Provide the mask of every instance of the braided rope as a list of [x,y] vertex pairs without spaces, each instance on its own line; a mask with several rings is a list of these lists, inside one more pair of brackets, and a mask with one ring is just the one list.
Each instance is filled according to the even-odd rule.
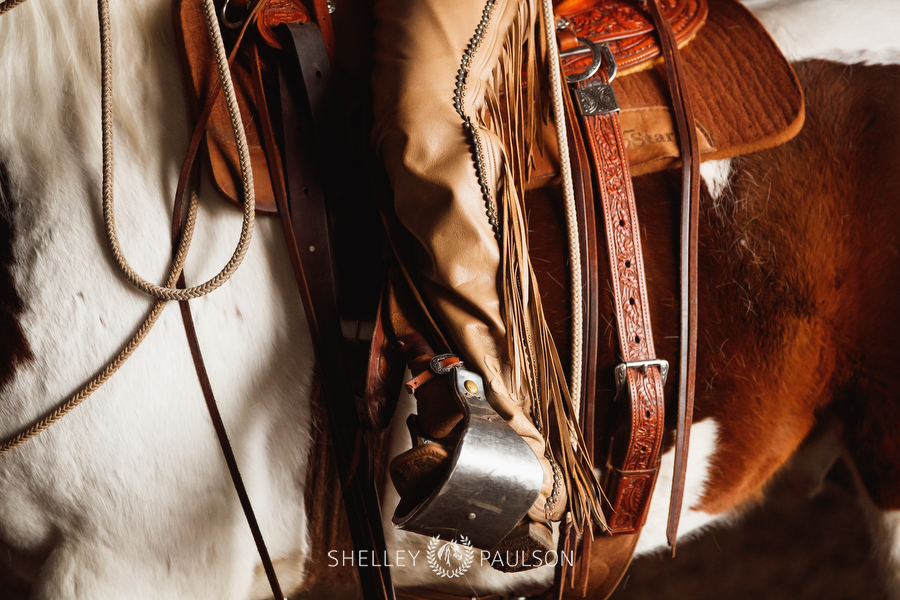
[[583,350],[583,310],[581,254],[575,196],[565,123],[559,58],[555,35],[555,26],[553,15],[552,0],[543,0],[543,18],[549,56],[549,68],[553,114],[557,138],[564,197],[566,224],[567,228],[571,283],[572,335],[572,359],[570,384],[570,391],[575,413],[574,420],[577,422],[580,409],[581,397]]
[[0,15],[2,15],[18,6],[19,5],[25,2],[25,0],[6,0],[0,3]]
[[[244,214],[240,241],[231,259],[217,276],[199,286],[186,289],[175,289],[175,285],[183,269],[192,240],[199,204],[199,196],[196,187],[192,187],[182,236],[165,287],[156,286],[145,281],[133,271],[122,256],[115,230],[113,205],[112,84],[111,31],[108,0],[98,0],[98,11],[100,26],[101,58],[103,162],[103,207],[109,241],[116,258],[129,280],[139,289],[158,299],[132,337],[106,367],[68,399],[34,424],[0,443],[0,456],[25,443],[51,426],[72,411],[111,378],[140,345],[159,318],[168,300],[187,300],[207,294],[228,280],[240,264],[247,250],[252,234],[255,206],[249,154],[220,31],[212,0],[203,0],[209,34],[213,44],[220,80],[237,142],[244,187]],[[0,4],[0,16],[22,3],[26,0],[7,0]]]
[[[45,430],[65,416],[100,388],[125,362],[130,357],[147,335],[158,319],[167,303],[164,299],[155,303],[133,336],[107,366],[66,401],[37,422],[14,436],[0,443],[0,456],[25,443]],[[196,218],[199,198],[195,187],[191,191],[184,231],[170,273],[166,282],[166,287],[174,287],[183,268],[189,249]]]
[[111,250],[124,275],[134,287],[147,294],[162,300],[188,300],[208,294],[226,282],[238,268],[248,250],[253,230],[255,210],[255,198],[248,146],[233,86],[213,0],[203,0],[204,11],[225,101],[236,140],[243,185],[244,208],[240,240],[231,258],[218,274],[203,284],[185,289],[175,289],[156,285],[146,280],[135,272],[123,255],[116,230],[113,197],[113,143],[112,120],[112,50],[108,0],[98,0],[100,23],[102,95],[103,165],[103,210],[107,236]]

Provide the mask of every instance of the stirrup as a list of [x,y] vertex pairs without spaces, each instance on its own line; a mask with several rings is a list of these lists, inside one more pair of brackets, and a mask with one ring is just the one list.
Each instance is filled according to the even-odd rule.
[[400,505],[392,518],[393,523],[402,529],[429,536],[441,536],[446,539],[466,536],[476,548],[492,548],[509,534],[526,514],[540,494],[543,482],[543,469],[532,449],[485,400],[483,380],[480,376],[459,366],[449,368],[447,380],[464,416],[447,472],[431,494],[403,514]]

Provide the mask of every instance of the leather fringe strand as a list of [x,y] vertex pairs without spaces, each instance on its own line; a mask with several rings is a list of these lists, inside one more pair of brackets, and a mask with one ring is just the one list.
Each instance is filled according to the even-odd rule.
[[[541,126],[549,117],[549,104],[546,98],[546,46],[539,34],[540,9],[533,0],[520,2],[519,14],[508,31],[500,57],[485,88],[485,104],[472,121],[478,159],[492,161],[486,167],[496,171],[495,200],[501,252],[501,298],[513,371],[512,392],[532,399],[532,419],[545,440],[548,460],[558,467],[567,491],[569,508],[577,531],[592,521],[603,530],[607,528],[601,507],[603,494],[589,457],[579,449],[585,447],[561,363],[544,316],[537,281],[528,255],[527,224],[523,202],[525,185],[532,153],[541,142]],[[558,514],[558,507],[553,505],[559,495],[555,485],[546,512]],[[483,151],[484,146],[503,148],[499,158]],[[486,164],[478,166],[484,174]]]

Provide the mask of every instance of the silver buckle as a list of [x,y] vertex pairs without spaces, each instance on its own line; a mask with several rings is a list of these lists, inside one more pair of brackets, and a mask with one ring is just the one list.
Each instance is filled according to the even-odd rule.
[[645,368],[649,366],[656,366],[659,368],[663,386],[666,382],[669,369],[669,365],[668,361],[661,359],[655,359],[651,360],[637,361],[619,364],[615,369],[615,378],[618,391],[622,389],[627,385],[627,368]]
[[576,39],[584,45],[560,53],[561,57],[570,56],[591,51],[592,61],[585,71],[572,75],[566,76],[567,83],[572,84],[588,80],[596,74],[605,59],[607,66],[607,82],[598,82],[588,86],[574,88],[574,94],[580,111],[583,116],[602,115],[620,111],[611,83],[617,74],[617,65],[613,54],[607,43],[596,43],[587,38],[579,37]]
[[461,535],[468,537],[474,547],[485,549],[493,547],[512,531],[540,494],[543,483],[543,468],[531,448],[486,401],[482,377],[455,365],[449,369],[449,382],[465,414],[464,421],[447,473],[431,494],[414,507],[401,514],[399,506],[393,517],[393,523],[405,530],[429,536],[455,537]]
[[583,47],[578,47],[560,52],[560,58],[588,52],[592,54],[592,62],[584,72],[565,77],[568,83],[575,83],[589,79],[598,71],[605,57],[607,64],[607,84],[611,83],[614,79],[617,73],[618,68],[613,54],[607,43],[596,43],[587,38],[581,37],[575,38],[585,46]]

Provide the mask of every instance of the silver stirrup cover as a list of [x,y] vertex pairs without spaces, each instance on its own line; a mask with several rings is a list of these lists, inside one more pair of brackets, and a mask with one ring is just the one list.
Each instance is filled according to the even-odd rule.
[[542,488],[543,470],[532,449],[485,400],[482,377],[472,372],[456,367],[450,369],[448,380],[464,412],[464,428],[459,436],[448,472],[432,494],[405,514],[395,512],[392,521],[402,529],[430,536],[442,536],[445,540],[465,535],[475,547],[485,549],[493,547],[511,532],[535,502]]

